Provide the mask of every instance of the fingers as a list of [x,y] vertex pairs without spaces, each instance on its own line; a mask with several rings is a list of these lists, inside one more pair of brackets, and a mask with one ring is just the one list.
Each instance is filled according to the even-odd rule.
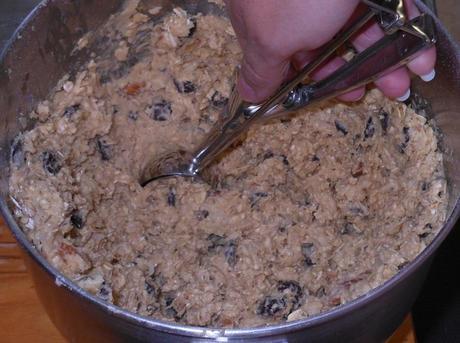
[[274,93],[286,78],[290,69],[290,64],[289,60],[283,60],[279,58],[266,55],[261,55],[256,52],[258,51],[248,51],[243,59],[240,75],[237,86],[241,96],[245,100],[254,103],[259,103]]
[[[316,81],[324,79],[330,75],[345,64],[347,62],[342,58],[337,56],[329,60],[318,68],[311,76],[312,79]],[[306,64],[313,60],[316,53],[311,51],[307,51],[305,52],[299,52],[294,55],[292,62],[296,69],[299,70],[303,68]],[[362,87],[342,95],[337,98],[343,101],[357,101],[363,97],[365,93],[365,89],[366,88]]]
[[[376,86],[387,96],[391,98],[402,98],[406,96],[410,86],[410,78],[406,68],[400,68],[393,72],[383,76],[375,82]],[[384,33],[377,23],[373,23],[351,41],[359,53],[369,47],[384,36]]]
[[[425,81],[431,81],[435,76],[436,50],[434,46],[428,50],[408,63],[408,67],[414,74],[418,75]],[[405,0],[405,7],[408,17],[412,19],[420,15],[420,12],[415,4],[413,0]]]

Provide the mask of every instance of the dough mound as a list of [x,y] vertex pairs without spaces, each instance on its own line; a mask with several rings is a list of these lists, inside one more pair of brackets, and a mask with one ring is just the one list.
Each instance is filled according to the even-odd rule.
[[15,214],[29,238],[50,263],[86,290],[111,303],[146,316],[193,325],[216,327],[251,327],[311,316],[340,305],[365,294],[391,277],[412,260],[432,241],[446,217],[447,199],[442,157],[432,123],[403,104],[390,101],[374,90],[360,103],[349,105],[333,102],[298,112],[290,118],[274,121],[252,130],[211,166],[212,183],[181,179],[165,179],[141,188],[138,179],[147,164],[164,153],[178,149],[192,150],[203,140],[228,102],[234,68],[241,58],[241,53],[228,19],[211,15],[191,15],[178,8],[160,19],[162,8],[141,9],[136,1],[130,1],[120,13],[112,17],[103,28],[82,38],[76,49],[96,49],[92,59],[78,73],[66,76],[31,115],[38,119],[35,128],[17,138],[12,149],[10,193],[16,205]]

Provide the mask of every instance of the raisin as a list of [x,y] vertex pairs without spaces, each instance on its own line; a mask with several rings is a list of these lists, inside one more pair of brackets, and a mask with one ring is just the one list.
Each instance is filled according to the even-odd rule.
[[379,117],[380,122],[383,134],[385,136],[389,127],[389,114],[385,111],[382,108],[378,115]]
[[81,237],[81,236],[77,229],[73,228],[72,229],[64,234],[63,237],[67,239],[77,239]]
[[128,116],[129,119],[133,121],[136,121],[138,119],[139,113],[136,111],[129,111]]
[[410,262],[406,261],[402,263],[397,266],[398,270],[401,270],[409,264],[409,263]]
[[284,297],[279,297],[267,296],[260,302],[257,308],[256,313],[259,315],[266,317],[273,316],[278,313],[285,310],[287,305]]
[[427,237],[432,233],[430,232],[424,232],[420,234],[417,236],[421,239],[423,239]]
[[174,188],[170,188],[167,197],[167,202],[168,206],[173,207],[177,206],[176,205],[176,196]]
[[148,294],[153,296],[157,299],[160,297],[161,293],[161,289],[165,282],[164,278],[161,275],[154,272],[149,277],[145,279],[145,283],[144,287]]
[[261,199],[261,198],[265,198],[268,197],[268,193],[264,192],[256,192],[252,194],[249,199],[250,200],[250,204],[251,208],[254,208],[258,203]]
[[199,222],[200,221],[201,221],[205,219],[209,216],[209,211],[205,210],[197,210],[199,211],[195,211],[195,216]]
[[418,238],[423,239],[427,237],[432,233],[433,227],[431,223],[427,223],[424,228],[426,230],[417,236],[420,237]]
[[270,151],[265,152],[263,156],[263,159],[266,160],[274,157],[274,153],[273,152],[269,150]]
[[101,158],[103,161],[107,161],[111,159],[113,151],[112,150],[112,146],[106,142],[103,138],[99,137],[98,137],[96,141],[96,146]]
[[174,298],[175,297],[170,294],[166,294],[163,299],[162,304],[163,302],[163,312],[167,317],[171,317],[176,318],[178,314],[176,310],[173,306]]
[[340,132],[345,136],[348,134],[348,130],[347,128],[344,124],[337,120],[334,121],[336,130]]
[[322,297],[326,295],[326,291],[324,286],[320,286],[315,292],[314,295],[317,297]]
[[286,127],[288,125],[292,122],[292,118],[283,118],[279,120],[281,121],[280,122],[283,124],[285,124]]
[[63,117],[64,116],[68,118],[72,117],[80,108],[81,107],[80,104],[75,104],[73,105],[65,108],[65,109],[63,113]]
[[303,243],[301,246],[301,251],[304,259],[303,261],[305,266],[309,267],[314,265],[317,263],[314,263],[312,259],[312,255],[314,251],[314,244],[312,243]]
[[185,311],[181,314],[178,312],[173,303],[175,299],[175,297],[171,292],[164,295],[162,301],[161,300],[162,306],[162,311],[164,315],[170,318],[174,318],[174,320],[178,321],[183,318],[184,314],[185,316]]
[[73,226],[74,227],[78,229],[82,229],[84,225],[84,222],[82,217],[79,211],[78,210],[74,210],[76,211],[73,211],[70,217],[70,221]]
[[340,234],[345,235],[351,234],[355,232],[356,231],[354,225],[351,223],[347,222],[340,230]]
[[403,142],[398,145],[398,149],[401,154],[404,154],[409,142],[410,142],[410,132],[409,134],[410,129],[407,127],[403,127]]
[[195,92],[196,88],[195,84],[191,81],[185,81],[181,82],[181,81],[174,80],[174,83],[179,93],[191,93]]
[[303,291],[298,282],[294,281],[278,281],[278,292],[280,292],[284,295],[286,300],[290,304],[289,313],[296,310],[300,307],[300,301],[303,296]]
[[101,286],[100,291],[99,289],[98,295],[99,297],[106,301],[109,301],[110,299],[111,292],[110,287],[108,287],[105,281],[104,281]]
[[278,284],[278,291],[286,293],[286,291],[292,295],[293,297],[293,303],[294,307],[298,305],[299,301],[302,297],[303,295],[303,291],[299,284],[295,281],[279,281]]
[[364,166],[363,162],[360,161],[357,166],[352,169],[351,174],[353,177],[357,178],[363,175],[364,173]]
[[223,96],[220,92],[216,91],[215,91],[211,98],[211,104],[214,106],[218,108],[222,108],[226,106],[227,105],[229,100],[228,98]]
[[166,121],[170,119],[172,114],[172,108],[171,103],[163,99],[163,100],[157,102],[152,105],[147,107],[145,111],[148,116],[152,119],[156,121]]
[[150,295],[155,294],[155,288],[150,284],[146,282],[145,283],[145,288],[146,292]]
[[408,144],[410,140],[410,136],[409,131],[410,129],[407,127],[403,127],[403,131],[404,141],[405,144]]
[[194,25],[190,28],[189,33],[187,37],[190,38],[194,35],[197,30],[197,22],[196,18],[190,18],[190,22]]
[[235,241],[232,240],[225,246],[224,251],[224,255],[226,260],[229,265],[229,266],[233,267],[236,265],[237,257],[236,252],[237,246],[235,242]]
[[219,247],[223,247],[227,245],[226,240],[224,236],[222,236],[215,234],[211,233],[207,238],[208,241],[210,241],[210,245],[208,247],[208,251],[214,251]]
[[364,132],[364,140],[368,139],[373,137],[375,132],[375,128],[374,124],[373,119],[372,117],[369,117],[366,123],[365,129]]
[[423,191],[427,191],[429,188],[430,184],[426,182],[422,182],[421,190]]
[[290,163],[287,157],[288,156],[282,155],[281,154],[282,161],[285,166],[290,166]]
[[43,168],[51,175],[55,175],[61,170],[62,166],[58,158],[54,152],[50,151],[46,151],[41,154]]
[[23,147],[23,141],[21,136],[17,136],[13,141],[11,145],[11,149],[10,156],[12,162],[15,166],[19,168],[23,166],[25,164],[26,160],[25,153]]

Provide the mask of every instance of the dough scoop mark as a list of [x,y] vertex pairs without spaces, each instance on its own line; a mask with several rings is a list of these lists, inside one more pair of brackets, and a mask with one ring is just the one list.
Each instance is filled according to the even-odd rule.
[[74,105],[66,107],[63,113],[63,117],[64,116],[68,118],[71,118],[76,112],[80,110],[81,105],[79,104],[74,104]]
[[375,128],[373,120],[373,117],[369,117],[366,123],[366,124],[364,132],[364,140],[368,139],[373,137],[375,133]]
[[337,120],[335,120],[335,124],[336,130],[343,134],[345,137],[348,133],[348,129],[347,128],[344,124]]
[[62,165],[57,156],[54,152],[50,151],[46,151],[42,153],[42,165],[45,171],[52,175],[56,175],[61,170],[62,166]]

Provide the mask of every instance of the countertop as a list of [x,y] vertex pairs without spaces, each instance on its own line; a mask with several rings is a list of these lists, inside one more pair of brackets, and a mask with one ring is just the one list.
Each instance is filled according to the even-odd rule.
[[[35,293],[34,287],[22,260],[20,251],[0,216],[0,342],[64,342],[63,338],[48,318]],[[425,286],[413,310],[418,342],[460,342],[460,287],[456,280],[456,271],[460,270],[460,226],[455,230],[443,245],[435,261]],[[0,50],[28,12],[40,1],[36,0],[0,0]],[[412,319],[408,317],[404,323],[391,339],[390,343],[416,342]],[[450,10],[457,0],[437,0],[440,16],[447,24],[456,22],[460,13],[456,13]],[[452,32],[455,36],[460,38],[460,26],[457,24],[457,30]]]

